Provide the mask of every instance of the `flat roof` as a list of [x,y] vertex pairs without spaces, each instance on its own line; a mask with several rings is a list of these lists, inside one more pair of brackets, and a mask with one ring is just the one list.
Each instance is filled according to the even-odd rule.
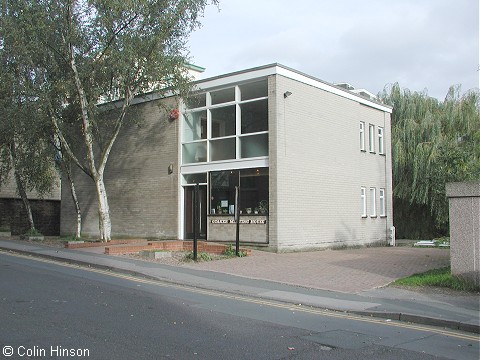
[[340,96],[386,112],[391,113],[393,108],[392,107],[362,96],[312,76],[278,63],[270,64],[243,70],[220,75],[196,81],[194,83],[198,90],[207,90],[211,88],[226,86],[230,84],[252,80],[256,78],[266,77],[272,75],[281,75],[286,77],[315,87]]

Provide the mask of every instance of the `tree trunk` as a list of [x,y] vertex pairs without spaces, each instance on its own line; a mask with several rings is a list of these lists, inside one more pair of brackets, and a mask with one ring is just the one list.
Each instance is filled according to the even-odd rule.
[[71,191],[72,197],[75,207],[77,215],[76,238],[81,238],[82,222],[81,211],[78,200],[76,192],[75,186],[71,173],[70,165],[68,164],[64,164],[64,167],[66,171]]
[[98,202],[99,222],[100,237],[103,242],[111,240],[111,224],[109,208],[107,194],[103,178],[103,173],[95,179],[95,183],[97,192]]
[[18,193],[20,196],[24,205],[27,214],[27,218],[29,225],[29,229],[32,231],[36,231],[35,227],[31,207],[27,195],[25,187],[23,182],[19,174],[17,169],[16,158],[16,146],[14,140],[10,145],[10,156],[12,164],[15,179]]

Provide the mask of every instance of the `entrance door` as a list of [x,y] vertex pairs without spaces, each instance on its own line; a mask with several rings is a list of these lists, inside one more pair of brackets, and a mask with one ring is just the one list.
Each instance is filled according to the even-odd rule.
[[[193,239],[194,225],[194,196],[195,186],[185,186],[184,189],[184,209],[185,239]],[[202,239],[206,239],[207,219],[207,185],[200,185],[198,193],[198,201],[197,238]]]

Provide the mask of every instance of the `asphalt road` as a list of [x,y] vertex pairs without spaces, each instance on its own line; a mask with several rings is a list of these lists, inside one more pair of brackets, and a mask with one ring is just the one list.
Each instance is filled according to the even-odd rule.
[[186,287],[105,271],[23,256],[15,256],[0,252],[0,345],[2,352],[0,359],[57,359],[70,358],[107,359],[432,359],[478,359],[479,345],[478,336],[466,333],[324,311],[299,305],[292,305]]

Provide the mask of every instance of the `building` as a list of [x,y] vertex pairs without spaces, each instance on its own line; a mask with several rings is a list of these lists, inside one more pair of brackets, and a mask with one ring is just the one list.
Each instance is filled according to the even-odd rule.
[[[130,117],[142,120],[124,128],[112,151],[105,175],[111,213],[113,237],[140,237],[170,239],[190,239],[193,235],[193,196],[195,184],[199,184],[199,237],[211,241],[233,241],[235,237],[235,187],[240,185],[240,242],[266,246],[276,251],[386,243],[393,225],[391,151],[391,108],[381,103],[366,90],[356,91],[347,84],[333,85],[279,64],[272,64],[194,82],[197,94],[184,101],[176,98],[159,99],[153,94],[137,99]],[[92,181],[78,171],[76,185],[84,216],[83,232],[92,237],[99,233],[95,192]],[[61,234],[74,233],[76,216],[67,186],[62,186]],[[180,114],[177,120],[167,109],[178,109]]]

